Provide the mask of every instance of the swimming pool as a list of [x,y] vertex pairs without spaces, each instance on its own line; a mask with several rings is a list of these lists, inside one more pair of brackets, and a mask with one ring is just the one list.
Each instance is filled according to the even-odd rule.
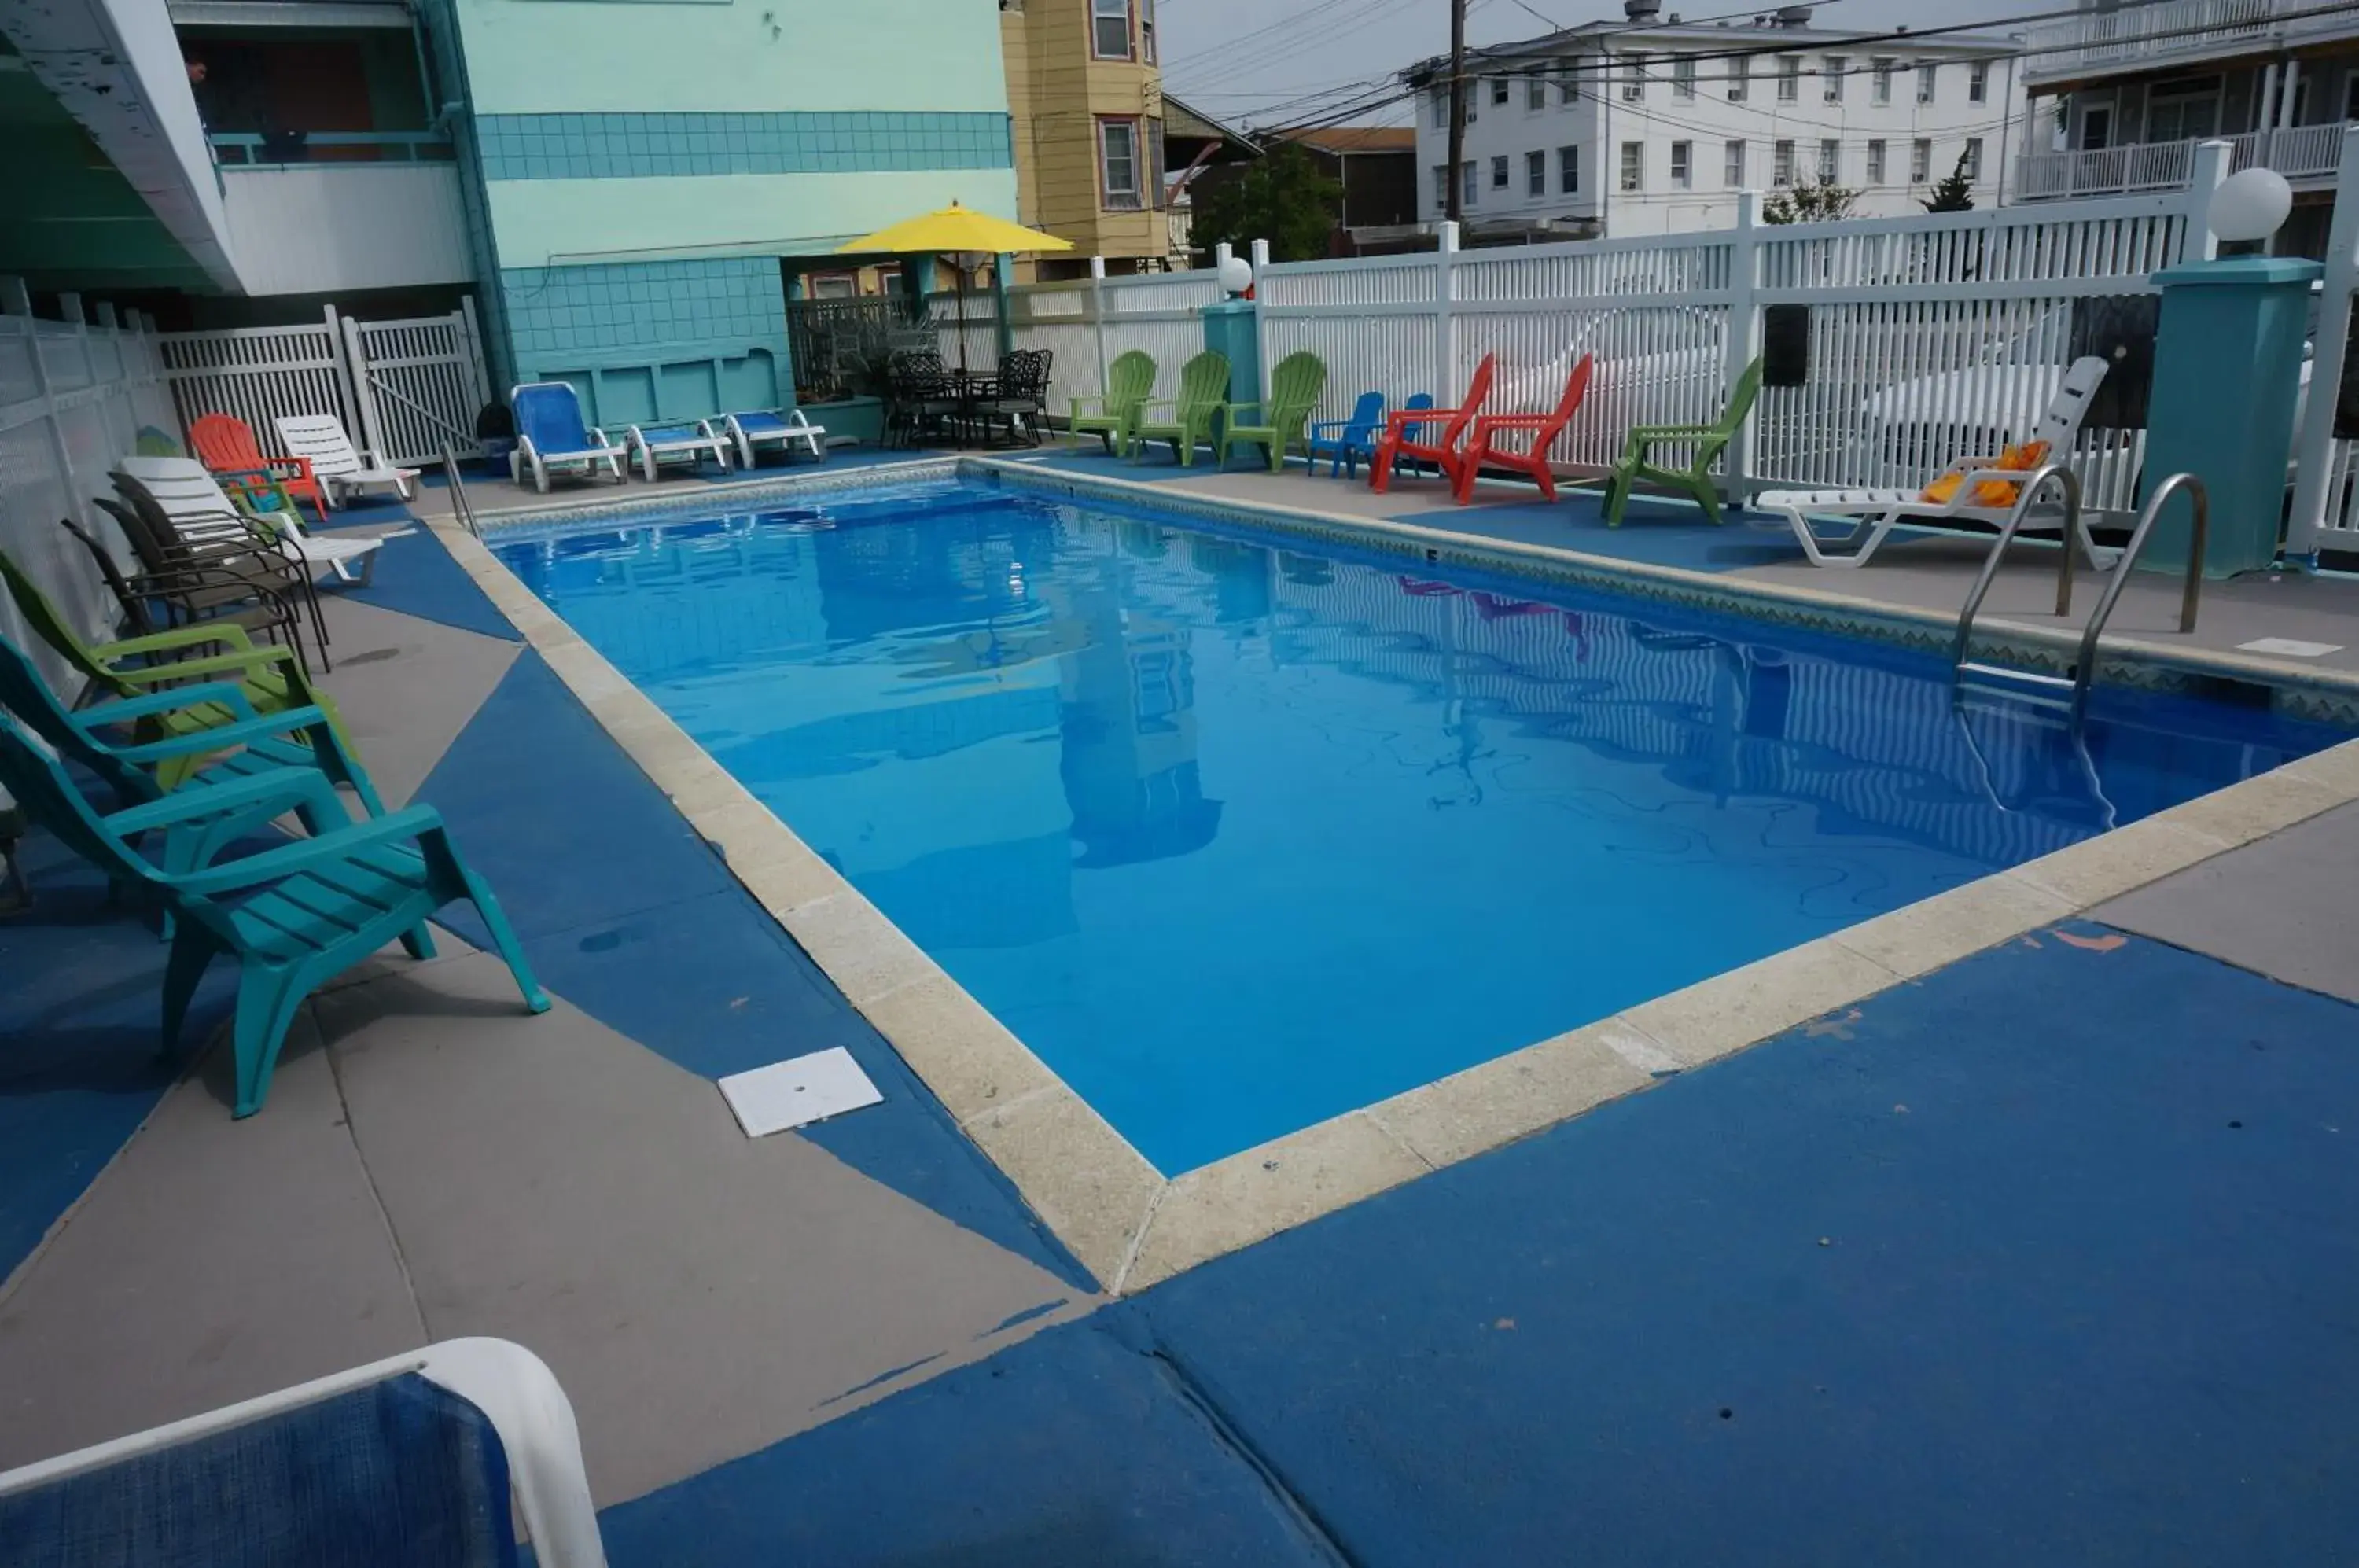
[[2130,821],[2346,737],[2259,709],[2101,689],[2081,746],[2035,711],[2006,703],[1953,711],[1945,664],[1897,648],[1491,575],[963,480],[832,495],[759,516],[676,517],[495,543],[508,567],[1006,1025],[1163,1172],[1174,1175]]

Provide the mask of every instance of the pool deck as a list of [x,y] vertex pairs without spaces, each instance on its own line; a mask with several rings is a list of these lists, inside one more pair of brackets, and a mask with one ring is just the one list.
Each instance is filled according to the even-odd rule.
[[[2344,1419],[2359,1374],[2345,1306],[2359,1278],[2359,757],[2348,746],[2119,844],[1979,939],[1894,927],[1845,951],[1885,973],[1865,1000],[1828,1009],[1790,996],[1767,1042],[1629,1072],[1592,1112],[1409,1178],[1116,1298],[766,905],[759,864],[732,868],[430,530],[389,544],[375,585],[332,598],[335,692],[388,800],[433,802],[514,920],[558,1009],[529,1018],[460,917],[433,963],[392,958],[315,999],[261,1116],[230,1121],[212,1054],[186,1079],[152,1061],[158,942],[48,844],[27,846],[38,902],[0,933],[0,1467],[456,1334],[502,1334],[548,1358],[574,1400],[617,1564],[815,1560],[857,1563],[1369,1563],[1606,1562],[2339,1561],[2359,1552],[2359,1445]],[[1516,498],[1458,512],[1428,484],[1386,496],[1293,474],[1197,474],[1053,455],[1042,460],[1150,483],[1528,542],[1555,527],[1625,558],[1909,605],[1953,605],[1971,567],[1901,552],[1846,573],[1711,553],[1774,539],[1679,523],[1609,533]],[[854,1051],[887,1103],[802,1132],[746,1140],[712,1084],[722,1073],[835,1044]],[[2294,580],[2209,585],[2196,646],[2219,654],[2263,635],[2359,643],[2359,583]],[[1992,613],[2032,620],[2053,585],[2037,564],[2002,577]],[[2167,641],[2176,587],[2127,595],[2116,626]],[[1738,985],[1699,1015],[1704,1028],[1755,1006]],[[190,1033],[219,1024],[228,994],[215,975]],[[483,484],[478,511],[520,498]]]

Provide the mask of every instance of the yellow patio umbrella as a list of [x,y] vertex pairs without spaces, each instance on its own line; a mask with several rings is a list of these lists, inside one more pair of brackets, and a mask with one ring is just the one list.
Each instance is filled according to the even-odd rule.
[[961,372],[965,371],[967,256],[986,256],[1022,252],[1071,250],[1071,241],[966,208],[954,200],[949,206],[904,221],[839,245],[839,254],[883,252],[954,254],[960,257],[957,289],[960,299]]

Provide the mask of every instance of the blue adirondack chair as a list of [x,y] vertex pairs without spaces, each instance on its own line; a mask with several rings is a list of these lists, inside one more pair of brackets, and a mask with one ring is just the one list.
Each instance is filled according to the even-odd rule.
[[[69,710],[59,701],[23,649],[0,637],[0,712],[7,713],[66,759],[90,770],[113,790],[121,809],[108,819],[127,840],[138,832],[116,819],[173,794],[187,793],[182,807],[193,810],[204,791],[225,782],[288,768],[315,768],[332,782],[352,789],[371,818],[384,815],[384,808],[364,768],[346,749],[321,709],[308,706],[258,716],[244,689],[230,681],[205,682]],[[166,871],[191,870],[209,864],[221,850],[266,823],[272,814],[251,806],[206,815],[179,815],[165,829],[162,863]],[[230,719],[212,729],[139,742],[139,721],[189,709],[210,709]],[[336,803],[332,815],[304,822],[314,834],[349,824],[347,813]],[[186,774],[168,766],[186,758],[201,762],[199,771]]]
[[1350,416],[1344,419],[1314,422],[1310,428],[1306,474],[1313,470],[1317,460],[1323,455],[1330,461],[1330,476],[1354,476],[1358,461],[1371,455],[1384,422],[1384,396],[1379,390],[1361,393]]
[[38,822],[117,882],[152,888],[178,918],[163,986],[162,1046],[173,1050],[198,984],[214,957],[234,953],[242,965],[234,1025],[236,1117],[250,1116],[263,1104],[282,1043],[301,1002],[321,985],[365,960],[397,936],[414,958],[433,956],[426,917],[460,898],[473,902],[533,1014],[550,1007],[492,893],[462,861],[437,811],[421,805],[216,866],[183,872],[164,872],[134,851],[125,835],[228,811],[277,814],[309,808],[316,821],[342,809],[325,775],[313,768],[285,768],[177,793],[128,812],[100,815],[74,785],[58,757],[14,719],[0,715],[0,783]]

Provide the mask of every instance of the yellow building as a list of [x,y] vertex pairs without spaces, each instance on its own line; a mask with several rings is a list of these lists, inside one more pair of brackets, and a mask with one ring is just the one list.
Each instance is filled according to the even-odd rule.
[[1019,222],[1071,241],[1072,255],[1018,260],[1014,281],[1047,280],[1087,275],[1089,256],[1103,256],[1110,273],[1158,270],[1166,267],[1169,247],[1163,198],[1163,102],[1157,52],[1156,0],[1001,0],[1001,27],[1017,180]]

